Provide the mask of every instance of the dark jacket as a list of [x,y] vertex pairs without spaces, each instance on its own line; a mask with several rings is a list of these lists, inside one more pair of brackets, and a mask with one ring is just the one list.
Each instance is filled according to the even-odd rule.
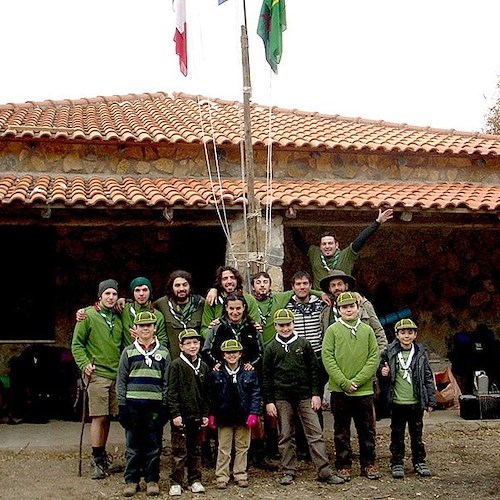
[[[225,426],[244,425],[249,414],[259,415],[261,408],[261,393],[260,388],[255,370],[250,371],[246,371],[241,367],[236,375],[237,403],[240,403],[238,408],[231,407],[235,402],[233,395],[233,385],[232,378],[223,365],[218,372],[212,372],[210,377],[211,403],[211,415],[215,415],[216,423],[219,427]],[[236,415],[241,417],[241,421],[232,421]]]
[[[415,353],[411,363],[412,383],[414,395],[419,400],[423,411],[429,407],[435,408],[437,404],[434,379],[430,365],[426,349],[421,343],[414,343],[415,349]],[[386,361],[390,369],[390,385],[388,399],[389,403],[392,403],[394,396],[394,391],[397,368],[397,355],[403,349],[397,339],[387,346],[387,350],[382,353],[379,371],[384,365]]]
[[220,324],[210,330],[204,344],[202,353],[207,364],[212,368],[219,362],[223,362],[222,353],[220,349],[221,345],[225,340],[235,339],[239,340],[243,347],[243,355],[241,359],[243,364],[250,363],[257,369],[261,368],[263,353],[263,345],[262,334],[257,330],[253,324],[247,321],[237,336],[235,332],[226,318],[222,318]]
[[194,370],[184,362],[181,358],[177,358],[170,365],[169,377],[167,397],[170,413],[172,419],[182,415],[184,421],[197,420],[209,416],[208,388],[209,372],[208,366],[202,361],[200,367],[199,373],[196,377]]

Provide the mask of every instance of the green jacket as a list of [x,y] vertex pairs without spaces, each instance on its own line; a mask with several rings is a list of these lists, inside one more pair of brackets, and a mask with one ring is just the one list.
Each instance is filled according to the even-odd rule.
[[300,335],[293,343],[289,344],[287,353],[281,344],[275,339],[268,343],[264,351],[263,376],[263,395],[265,403],[273,403],[278,400],[295,401],[309,399],[313,396],[323,396],[323,391],[321,384],[317,358],[309,341]]
[[[204,298],[199,295],[190,294],[190,303],[181,309],[179,305],[166,296],[159,298],[155,303],[155,305],[165,318],[165,325],[168,347],[172,360],[179,357],[180,352],[178,336],[181,331],[187,328],[192,328],[200,332],[204,304],[205,302]],[[186,312],[186,307],[194,310],[187,318],[182,314]]]
[[[207,303],[204,304],[202,319],[201,335],[204,339],[207,338],[210,328],[210,323],[214,320],[223,316],[223,306],[222,297],[218,297],[214,305],[212,307]],[[251,294],[245,293],[243,295],[248,307],[248,314],[253,320],[255,322],[260,324],[260,318],[259,311],[256,299]]]
[[[329,391],[334,392],[344,392],[350,396],[363,396],[373,394],[373,386],[372,379],[376,372],[380,361],[380,355],[374,331],[370,326],[362,322],[358,325],[355,336],[346,326],[337,321],[328,327],[323,340],[322,355],[322,360],[329,377]],[[358,390],[353,393],[348,393],[347,390],[354,381],[358,386]]]
[[[127,345],[127,341],[124,337],[122,319],[113,311],[103,308],[98,312],[94,306],[90,306],[85,309],[86,319],[75,324],[71,348],[74,360],[82,372],[88,364],[93,362],[96,367],[95,375],[112,380],[116,380],[121,351]],[[106,320],[101,314],[106,315]]]
[[130,345],[133,341],[130,334],[130,328],[134,325],[134,321],[136,314],[146,311],[152,311],[157,319],[155,336],[163,347],[168,347],[167,337],[165,327],[165,319],[163,313],[152,307],[151,302],[148,301],[145,305],[140,305],[134,302],[132,303],[126,303],[122,313],[122,319],[124,330],[124,336],[126,340],[126,345]]

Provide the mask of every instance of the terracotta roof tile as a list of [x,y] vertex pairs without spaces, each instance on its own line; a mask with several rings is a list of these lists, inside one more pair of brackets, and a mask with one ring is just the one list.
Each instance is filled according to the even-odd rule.
[[[81,176],[41,175],[7,174],[0,176],[0,203],[4,206],[18,203],[28,205],[61,204],[67,206],[82,205],[90,207],[101,206],[130,206],[161,207],[178,205],[191,208],[214,205],[214,194],[219,203],[222,196],[228,206],[240,206],[245,199],[241,181],[231,179],[222,181],[222,189],[218,184],[212,187],[208,179],[196,178],[150,178]],[[472,211],[500,211],[500,186],[468,183],[419,183],[407,184],[386,181],[380,182],[274,181],[272,193],[267,193],[266,181],[256,180],[255,185],[255,196],[264,204],[271,200],[274,206],[287,207],[292,205],[311,208],[332,207],[377,208],[390,206],[406,209],[442,210],[462,208]]]
[[[0,138],[33,139],[55,139],[101,141],[119,141],[187,143],[199,144],[215,140],[218,145],[229,144],[237,145],[243,140],[242,105],[238,102],[181,94],[160,93],[103,97],[88,99],[34,102],[0,105]],[[348,151],[417,152],[440,154],[500,155],[500,136],[450,130],[444,130],[344,117],[273,107],[272,112],[272,142],[282,147],[339,149]],[[269,107],[252,105],[252,129],[254,145],[266,145],[269,141]]]

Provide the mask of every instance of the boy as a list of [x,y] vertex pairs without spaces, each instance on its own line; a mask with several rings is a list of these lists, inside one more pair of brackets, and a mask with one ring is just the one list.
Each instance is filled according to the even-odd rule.
[[143,311],[135,315],[134,324],[138,338],[122,352],[117,376],[117,393],[119,404],[119,420],[126,431],[126,466],[124,475],[126,484],[123,495],[127,497],[133,496],[139,489],[139,481],[143,474],[147,486],[146,495],[151,496],[159,495],[160,491],[158,486],[163,429],[167,413],[167,391],[170,356],[166,348],[161,345],[155,334],[158,319],[152,311]]
[[226,489],[230,475],[230,465],[233,439],[235,444],[235,452],[233,468],[233,475],[235,483],[241,487],[248,487],[247,460],[251,437],[251,428],[257,426],[259,422],[261,399],[260,389],[255,370],[244,370],[241,364],[243,346],[237,339],[228,339],[223,342],[220,347],[223,357],[223,364],[219,371],[212,371],[211,376],[211,386],[212,390],[211,405],[212,409],[209,424],[212,429],[219,427],[218,434],[219,443],[216,470],[216,480],[218,489]]
[[388,346],[387,351],[383,353],[380,372],[383,377],[390,377],[389,384],[389,400],[392,409],[391,424],[391,468],[393,477],[397,479],[404,479],[404,461],[405,447],[404,438],[406,423],[408,423],[411,444],[412,460],[415,472],[420,476],[431,476],[431,472],[425,462],[426,453],[422,439],[424,410],[431,412],[437,403],[433,376],[425,347],[421,344],[415,342],[417,335],[417,325],[410,319],[402,319],[395,324],[395,333],[396,339]]
[[170,477],[172,482],[169,493],[170,496],[181,496],[182,488],[186,464],[188,475],[188,482],[193,493],[204,493],[205,489],[201,482],[201,430],[208,425],[208,384],[209,368],[201,359],[199,355],[201,344],[201,337],[195,329],[184,329],[179,334],[179,340],[180,356],[172,362],[169,375],[168,392],[168,402],[171,418],[172,469]]
[[377,370],[380,358],[374,331],[370,326],[362,322],[359,317],[359,307],[356,295],[352,292],[342,292],[337,299],[337,306],[341,316],[339,320],[328,327],[325,333],[322,350],[322,357],[325,368],[329,376],[329,389],[331,393],[331,408],[334,415],[334,439],[336,454],[335,463],[339,476],[350,482],[352,470],[352,451],[350,441],[351,420],[354,420],[358,436],[361,467],[361,475],[373,480],[379,479],[380,475],[375,466],[375,430],[373,404],[373,387],[372,380]]
[[87,386],[91,424],[90,432],[92,449],[92,457],[90,462],[92,469],[91,478],[98,480],[103,479],[111,473],[122,472],[122,468],[116,465],[112,465],[110,458],[105,449],[110,428],[110,417],[117,414],[118,408],[116,393],[116,378],[121,352],[126,345],[124,335],[122,322],[119,316],[114,312],[114,307],[118,299],[118,282],[113,279],[107,279],[98,284],[98,300],[94,305],[85,308],[85,319],[77,322],[74,331],[71,348],[75,361],[87,382]]
[[317,412],[321,408],[323,389],[321,385],[317,359],[310,342],[294,332],[294,314],[288,309],[278,309],[273,316],[277,335],[266,347],[264,353],[263,388],[267,414],[271,417],[277,417],[279,429],[279,448],[282,455],[282,465],[283,475],[279,483],[287,486],[295,480],[297,462],[294,418],[298,415],[302,423],[313,462],[318,474],[318,480],[330,484],[339,484],[345,481],[333,474],[330,467],[326,451],[326,447]]

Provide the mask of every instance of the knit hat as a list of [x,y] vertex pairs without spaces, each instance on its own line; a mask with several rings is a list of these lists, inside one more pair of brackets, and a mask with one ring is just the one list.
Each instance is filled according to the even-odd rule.
[[136,316],[134,320],[134,324],[137,325],[157,324],[157,318],[154,313],[153,313],[149,311],[142,311],[144,312],[139,312]]
[[292,311],[288,309],[279,309],[275,312],[274,317],[274,323],[277,324],[285,324],[289,323],[294,322],[295,317]]
[[179,341],[182,345],[183,340],[189,338],[195,338],[199,340],[203,339],[202,338],[201,336],[195,329],[189,328],[190,329],[185,329],[180,332],[178,336],[179,340]]
[[348,292],[343,292],[338,295],[336,302],[337,306],[343,306],[358,303],[356,295],[352,292],[346,291]]
[[222,342],[220,349],[223,352],[233,352],[242,351],[243,349],[242,345],[238,340],[234,339],[229,339]]
[[130,286],[131,293],[133,294],[135,288],[139,286],[146,285],[149,289],[151,295],[151,297],[153,292],[152,285],[150,281],[150,280],[145,277],[137,277],[131,281]]
[[101,296],[106,289],[111,288],[115,290],[118,294],[118,284],[116,280],[112,279],[108,279],[99,283],[98,288],[98,298],[101,297]]
[[339,270],[333,270],[328,273],[328,275],[321,279],[320,284],[320,289],[326,293],[330,293],[329,286],[330,282],[334,279],[340,279],[347,284],[349,289],[354,289],[356,281],[352,276],[348,275],[343,271]]
[[406,319],[402,319],[397,322],[395,326],[395,330],[396,332],[403,329],[411,329],[418,330],[417,326],[414,321],[408,318]]

